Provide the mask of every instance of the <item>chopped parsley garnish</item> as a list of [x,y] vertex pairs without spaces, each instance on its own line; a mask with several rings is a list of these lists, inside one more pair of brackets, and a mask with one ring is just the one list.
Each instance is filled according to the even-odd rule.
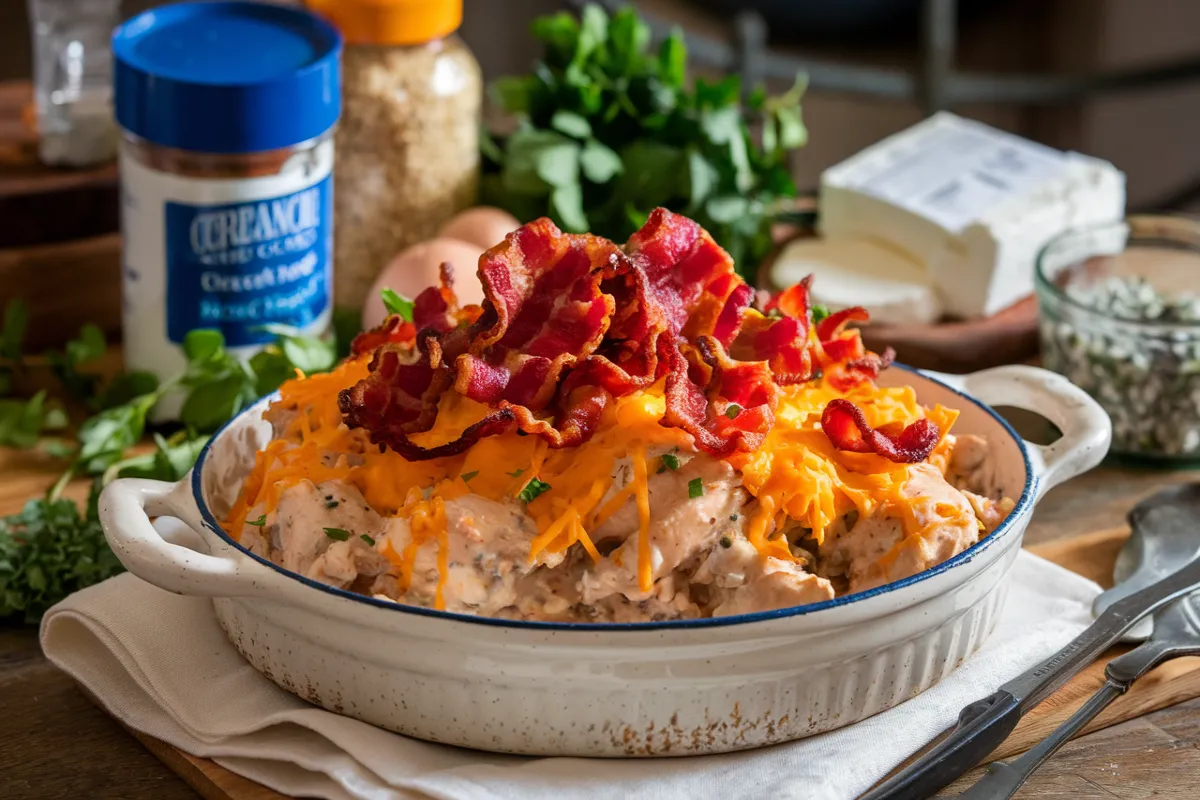
[[460,476],[464,482],[468,483],[479,474],[479,471],[471,471],[466,473],[462,473]]
[[525,470],[523,469],[517,469],[510,473],[506,473],[511,477],[515,477],[513,478],[519,477],[524,474]]
[[811,309],[812,319],[813,323],[815,324],[819,323],[831,315],[828,308],[821,304],[814,304]]
[[330,499],[325,501],[325,509],[336,509],[339,505],[339,501]]
[[349,539],[350,535],[345,529],[333,527],[325,527],[323,529],[325,534],[330,538],[339,541],[345,541]]
[[725,416],[730,419],[735,419],[742,412],[742,407],[736,403],[732,403],[727,408],[725,412]]
[[701,478],[697,477],[688,482],[688,488],[689,498],[694,499],[704,495],[704,487]]
[[668,453],[661,456],[661,465],[657,473],[661,473],[668,469],[673,471],[679,469],[680,465],[679,459],[676,455]]
[[519,494],[519,499],[523,502],[528,503],[535,499],[539,495],[552,488],[550,484],[544,482],[535,477],[529,481]]
[[361,534],[360,539],[366,543],[371,546],[375,546],[376,542],[375,539],[367,534]]
[[247,520],[245,524],[257,527],[264,527],[266,523],[266,518],[265,513],[255,520]]
[[727,535],[721,537],[719,541],[721,547],[726,548],[730,548],[732,545],[732,539]]
[[413,322],[413,315],[414,301],[389,288],[386,288],[381,291],[381,298],[385,307],[389,314],[394,314],[398,315],[406,322]]
[[731,521],[735,521],[735,522],[739,519],[739,515],[735,513],[729,516],[729,520]]

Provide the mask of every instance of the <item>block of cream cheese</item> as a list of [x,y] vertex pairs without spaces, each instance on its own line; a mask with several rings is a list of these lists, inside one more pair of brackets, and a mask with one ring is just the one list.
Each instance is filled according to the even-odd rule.
[[811,289],[812,301],[826,306],[832,311],[852,306],[864,306],[871,314],[872,322],[886,324],[933,323],[941,316],[941,307],[928,275],[921,265],[899,250],[864,237],[851,236],[831,239],[803,238],[794,240],[783,247],[771,267],[771,282],[778,290],[793,285],[811,274],[814,279]]
[[925,268],[947,314],[968,319],[989,316],[1032,293],[1035,255],[1047,241],[1065,229],[1120,219],[1124,214],[1125,176],[1108,162],[1075,153],[1062,152],[944,111],[861,152],[822,173],[820,195],[820,228],[826,239],[869,236],[900,249]]

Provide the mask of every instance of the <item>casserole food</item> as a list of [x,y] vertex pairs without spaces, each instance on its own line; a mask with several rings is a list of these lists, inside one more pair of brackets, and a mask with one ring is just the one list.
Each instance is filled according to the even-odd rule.
[[[509,238],[521,258],[499,278],[485,275],[507,251],[495,248],[480,261],[492,306],[474,320],[428,324],[416,347],[397,319],[357,344],[375,355],[329,378],[300,381],[241,415],[206,448],[190,479],[173,488],[146,482],[115,482],[101,500],[101,513],[112,547],[132,571],[172,591],[212,596],[222,625],[249,660],[277,683],[331,709],[422,738],[508,752],[592,755],[645,755],[720,752],[805,736],[874,714],[929,686],[972,652],[991,628],[1030,509],[1045,488],[1098,462],[1108,443],[1107,419],[1092,402],[1058,376],[1021,366],[980,373],[959,384],[1011,405],[1035,406],[1065,432],[1047,449],[1025,444],[987,407],[942,382],[865,357],[840,360],[830,354],[862,346],[834,320],[815,338],[805,305],[758,313],[741,294],[743,331],[791,325],[805,331],[755,362],[734,360],[740,338],[718,329],[739,282],[713,292],[709,332],[696,333],[691,319],[652,332],[669,346],[653,349],[665,361],[695,345],[704,359],[662,369],[642,364],[647,381],[622,390],[600,380],[572,385],[606,389],[554,401],[556,382],[540,397],[482,403],[466,416],[446,411],[497,382],[473,357],[491,356],[460,343],[505,321],[520,330],[522,316],[500,291],[521,282],[520,268],[597,255],[609,282],[628,274],[641,287],[651,284],[637,268],[622,274],[621,254],[589,240],[541,238],[529,227]],[[573,558],[587,567],[566,582],[608,592],[579,598],[545,580],[542,595],[502,582],[474,588],[452,565],[473,560],[448,544],[450,532],[469,539],[463,499],[479,517],[489,481],[523,496],[527,509],[492,508],[496,516],[524,513],[538,524],[524,536],[483,536],[475,554],[487,560],[515,541],[525,549],[508,555],[510,570],[527,554],[548,573]],[[970,516],[969,536],[955,538],[948,551],[894,548],[913,532],[877,526],[871,538],[894,558],[856,571],[854,554],[795,552],[848,536],[848,505],[866,522],[878,517],[864,475],[892,498],[908,499],[911,516]],[[989,493],[1015,500],[1012,511],[954,490],[941,476],[950,453],[946,407],[962,410],[954,431],[985,443]],[[833,462],[847,452],[862,463],[835,481],[845,497],[861,490],[864,506],[846,501],[798,469],[758,477],[753,459],[782,457],[779,435],[803,436],[802,458]],[[755,569],[784,575],[783,585],[803,591],[741,592],[759,578],[748,569],[741,584],[698,579],[713,558],[725,559],[735,544]],[[570,485],[567,470],[543,472],[549,461],[542,440],[589,455],[575,466],[589,477],[557,503],[537,475]],[[627,487],[611,517],[634,495],[624,537],[610,553],[597,553],[595,508]],[[662,215],[686,269],[719,266],[703,237]],[[145,514],[179,515],[202,535],[198,551],[160,539]],[[623,436],[639,450],[619,484],[598,449]],[[359,558],[370,553],[394,562],[400,587],[379,586]],[[672,396],[686,380],[718,414],[672,410]],[[661,462],[660,497],[688,488],[687,501],[648,506],[648,467]],[[643,455],[661,428],[679,440],[680,451]],[[404,463],[365,457],[368,438],[402,454]],[[907,415],[865,419],[900,396]],[[543,329],[560,338],[580,328],[560,318]],[[904,493],[914,471],[929,478],[930,491]],[[671,555],[699,526],[707,544]],[[793,405],[815,391],[821,404],[801,415]],[[941,493],[947,508],[920,509],[922,496]],[[600,299],[610,317],[631,324],[618,303]],[[532,478],[503,481],[514,458]],[[633,372],[619,347],[596,350]],[[626,406],[654,407],[649,426]],[[363,431],[361,442],[343,425],[338,410]],[[503,361],[511,377],[530,361]],[[422,534],[434,563],[420,564]],[[518,355],[546,352],[543,343],[523,347]],[[650,248],[645,238],[623,252],[637,254]],[[380,528],[382,506],[399,518]],[[412,472],[454,468],[416,481]],[[506,602],[487,608],[488,598],[508,592]],[[635,308],[652,308],[656,300],[645,294]],[[995,530],[973,545],[981,524]],[[652,511],[664,515],[649,537]],[[445,523],[456,500],[457,527]],[[806,524],[793,536],[785,520]],[[612,281],[601,295],[620,297]],[[327,402],[340,389],[340,410]],[[685,583],[664,594],[663,582]],[[424,381],[409,381],[415,364]]]

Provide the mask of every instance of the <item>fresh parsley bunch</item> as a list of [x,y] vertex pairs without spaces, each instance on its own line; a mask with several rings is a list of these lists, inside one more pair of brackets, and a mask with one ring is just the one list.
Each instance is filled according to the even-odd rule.
[[123,571],[123,567],[107,545],[96,512],[96,491],[83,511],[69,499],[31,499],[20,513],[0,519],[0,620],[19,619],[27,623],[37,623],[48,608],[70,593],[99,582]]
[[[595,233],[620,242],[643,224],[650,210],[660,205],[691,217],[704,226],[731,255],[747,281],[753,284],[757,267],[772,247],[771,228],[783,201],[797,193],[787,167],[787,152],[804,145],[808,136],[800,113],[803,80],[781,97],[768,97],[758,88],[743,103],[741,82],[736,74],[712,83],[698,78],[690,89],[686,84],[687,53],[683,37],[676,31],[652,49],[650,30],[633,9],[625,8],[609,18],[599,6],[587,5],[578,20],[566,11],[535,19],[531,30],[545,50],[531,75],[499,79],[492,88],[497,104],[518,118],[520,126],[507,137],[483,137],[485,199],[526,221],[546,214],[566,231]],[[751,121],[761,124],[760,142],[750,135]]]
[[[101,330],[89,323],[64,348],[31,357],[23,352],[29,310],[19,301],[8,304],[0,330],[0,446],[26,449],[39,448],[52,457],[66,460],[66,470],[44,498],[30,500],[19,514],[0,518],[0,619],[17,618],[36,623],[48,608],[70,593],[119,573],[123,568],[106,544],[97,516],[96,499],[101,488],[117,477],[138,477],[174,481],[186,475],[211,433],[256,399],[273,391],[299,369],[308,374],[332,369],[340,354],[334,341],[350,342],[358,321],[339,320],[342,333],[334,339],[304,336],[294,329],[273,325],[274,342],[245,363],[228,352],[219,330],[190,331],[183,344],[186,366],[182,372],[163,381],[148,372],[125,372],[107,380],[93,367],[107,347]],[[71,433],[71,421],[63,405],[43,390],[28,399],[9,398],[16,375],[38,366],[49,367],[66,395],[91,413]],[[152,408],[169,395],[183,396],[179,428],[172,433],[153,432],[153,450],[137,448],[143,442]],[[90,499],[82,510],[61,493],[76,476],[93,477]]]

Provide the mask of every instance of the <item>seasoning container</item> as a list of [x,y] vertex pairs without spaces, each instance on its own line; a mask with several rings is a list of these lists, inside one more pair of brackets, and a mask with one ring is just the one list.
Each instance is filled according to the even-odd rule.
[[[335,200],[337,239],[335,245],[336,305],[358,311],[377,275],[401,250],[435,236],[442,223],[475,202],[478,187],[480,110],[482,99],[482,76],[474,56],[454,33],[462,22],[462,0],[308,0],[308,5],[339,28],[346,40],[343,67],[343,113],[336,139],[338,152]],[[473,269],[474,264],[454,266]]]
[[180,346],[189,330],[218,328],[232,353],[246,359],[276,336],[263,326],[288,325],[314,336],[327,330],[331,320],[333,131],[339,115],[340,36],[331,25],[300,9],[246,2],[205,2],[165,6],[132,18],[114,31],[115,110],[122,137],[119,154],[122,197],[124,341],[127,368],[174,375],[186,364]]
[[1171,216],[1135,216],[1121,222],[1070,231],[1049,242],[1036,259],[1036,276],[1043,364],[1064,375],[1099,401],[1113,420],[1113,453],[1158,461],[1200,460],[1200,221]]

